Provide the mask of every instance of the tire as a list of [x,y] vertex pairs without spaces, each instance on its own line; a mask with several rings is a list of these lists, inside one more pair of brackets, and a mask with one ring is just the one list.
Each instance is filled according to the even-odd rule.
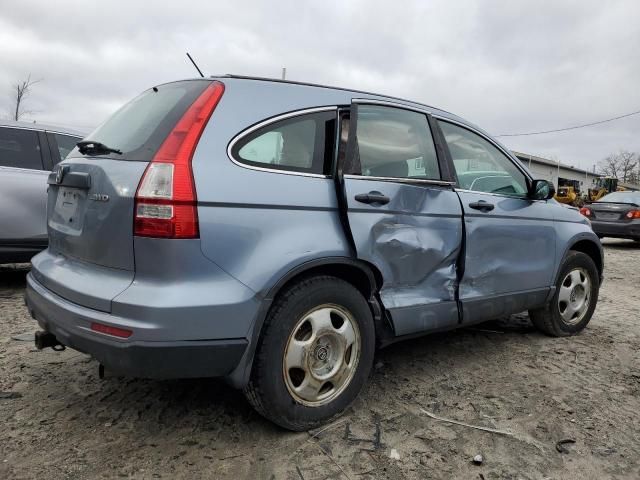
[[329,276],[318,276],[305,279],[290,287],[277,297],[266,319],[258,345],[249,382],[244,392],[250,404],[264,417],[289,430],[302,431],[316,427],[339,415],[354,401],[370,374],[375,350],[375,329],[370,308],[362,294],[348,282]]
[[[597,304],[599,289],[599,276],[597,268],[592,258],[582,252],[570,251],[561,267],[556,284],[556,291],[550,303],[544,307],[528,311],[530,318],[534,326],[542,332],[550,336],[560,337],[574,335],[583,330],[590,321]],[[588,301],[586,305],[580,303],[583,293]],[[572,312],[577,305],[582,305],[581,311]],[[582,282],[585,277],[589,283],[587,289]],[[582,290],[578,286],[582,284]],[[567,318],[574,315],[572,319]]]

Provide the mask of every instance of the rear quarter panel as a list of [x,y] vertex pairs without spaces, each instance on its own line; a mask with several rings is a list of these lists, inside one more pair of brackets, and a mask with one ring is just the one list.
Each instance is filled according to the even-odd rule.
[[349,105],[351,98],[346,92],[274,83],[233,82],[225,80],[225,92],[201,138],[194,156],[193,167],[199,205],[198,210],[202,250],[205,256],[257,293],[263,294],[289,271],[308,261],[324,257],[349,256],[348,245],[340,224],[334,185],[332,179],[261,171],[242,167],[232,162],[227,153],[227,146],[236,135],[252,125],[271,117],[292,111],[323,106]]

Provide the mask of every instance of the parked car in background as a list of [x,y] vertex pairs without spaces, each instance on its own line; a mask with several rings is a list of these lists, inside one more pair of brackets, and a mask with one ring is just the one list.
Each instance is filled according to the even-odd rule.
[[123,107],[83,141],[49,177],[49,248],[33,259],[26,292],[27,307],[43,330],[35,334],[38,348],[61,344],[93,355],[105,368],[128,375],[158,378],[221,376],[243,391],[259,413],[288,429],[305,430],[333,418],[354,400],[371,371],[375,348],[429,332],[459,328],[528,309],[538,329],[553,336],[575,335],[587,325],[595,309],[603,267],[602,246],[583,215],[552,200],[555,191],[549,182],[535,179],[508,150],[475,126],[450,113],[410,101],[346,89],[261,79],[228,76],[158,84]]
[[46,207],[47,193],[47,178],[53,167],[66,157],[83,135],[81,132],[60,127],[31,123],[0,120],[0,263],[27,262],[37,253],[47,247]]
[[598,200],[580,209],[580,211],[583,215],[590,219],[593,230],[600,238],[607,237],[630,239],[636,241],[640,241],[640,192],[634,191],[617,191],[605,195]]

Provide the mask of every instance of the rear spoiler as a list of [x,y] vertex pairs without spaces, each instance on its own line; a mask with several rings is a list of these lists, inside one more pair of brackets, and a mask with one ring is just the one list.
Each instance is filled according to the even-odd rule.
[[594,202],[591,202],[591,204],[597,204],[595,203],[604,204],[611,204],[616,205],[614,204],[621,205],[627,205],[635,207],[640,207],[640,205],[639,205],[635,203],[615,202],[607,202],[598,201]]

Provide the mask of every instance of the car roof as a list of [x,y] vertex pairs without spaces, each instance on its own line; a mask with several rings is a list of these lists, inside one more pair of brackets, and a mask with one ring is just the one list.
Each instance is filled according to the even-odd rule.
[[[369,92],[361,90],[312,83],[278,79],[263,77],[232,74],[222,74],[207,77],[212,80],[218,80],[224,83],[230,80],[236,82],[257,82],[267,84],[279,84],[288,85],[294,88],[309,88],[323,90],[329,90],[337,92],[344,92],[345,96],[345,100],[348,104],[354,98],[396,103],[431,113],[445,119],[451,120],[464,126],[466,126],[491,138],[493,142],[501,146],[504,151],[509,153],[511,158],[521,163],[510,150],[489,133],[477,125],[457,115],[442,109],[419,102],[389,95]],[[195,77],[188,80],[202,80],[202,78]]]
[[45,131],[80,137],[81,138],[87,135],[88,132],[76,129],[58,125],[46,124],[31,122],[27,122],[8,120],[0,120],[0,127],[8,127],[41,131]]
[[228,80],[257,82],[275,84],[283,84],[292,86],[309,87],[319,89],[326,89],[343,92],[353,98],[363,98],[398,103],[420,109],[425,110],[443,117],[463,123],[472,127],[478,130],[482,129],[448,111],[415,101],[389,95],[376,93],[360,90],[314,83],[270,78],[266,77],[248,76],[232,74],[224,74],[222,75],[214,75],[208,78],[223,81]]

